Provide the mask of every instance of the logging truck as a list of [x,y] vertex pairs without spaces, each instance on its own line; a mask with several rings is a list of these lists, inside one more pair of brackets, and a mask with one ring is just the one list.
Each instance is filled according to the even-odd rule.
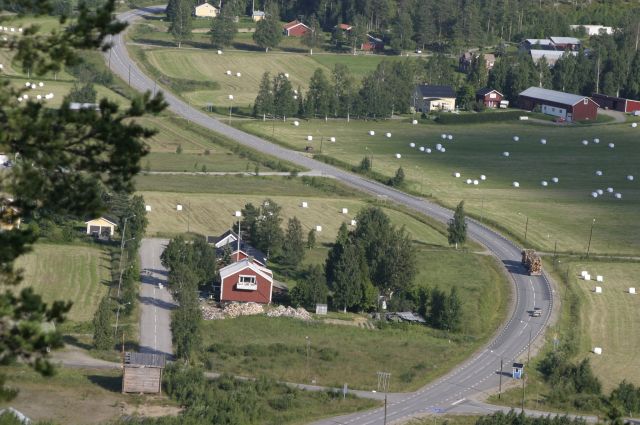
[[532,249],[523,249],[522,252],[522,263],[527,270],[530,275],[542,275],[542,264],[540,256]]

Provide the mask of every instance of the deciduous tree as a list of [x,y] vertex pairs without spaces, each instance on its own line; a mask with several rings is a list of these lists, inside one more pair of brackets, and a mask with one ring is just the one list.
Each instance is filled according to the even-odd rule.
[[463,244],[466,240],[467,232],[466,216],[464,210],[464,201],[461,201],[456,208],[453,218],[449,220],[448,229],[448,241],[450,245],[455,245],[457,250],[458,244]]

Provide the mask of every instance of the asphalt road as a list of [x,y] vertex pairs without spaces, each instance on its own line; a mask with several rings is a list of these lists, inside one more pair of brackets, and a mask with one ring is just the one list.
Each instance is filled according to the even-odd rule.
[[140,352],[147,353],[164,354],[172,358],[171,311],[175,306],[171,295],[167,289],[167,270],[161,265],[160,256],[169,241],[165,239],[143,239],[140,247],[141,271],[141,287],[139,295],[141,308],[140,323]]
[[[503,264],[514,286],[514,303],[512,315],[496,337],[482,350],[442,378],[413,393],[390,394],[387,416],[390,422],[425,413],[444,412],[463,408],[473,412],[473,404],[469,399],[497,387],[499,382],[500,358],[505,363],[503,380],[510,380],[511,363],[515,359],[525,360],[530,340],[535,340],[545,327],[552,307],[552,290],[545,276],[529,277],[520,264],[520,247],[474,221],[469,219],[468,235],[489,249]],[[317,161],[226,125],[192,107],[165,90],[164,94],[170,110],[196,124],[222,134],[244,145],[338,179],[348,185],[368,193],[400,204],[444,222],[452,217],[452,212],[437,205]],[[153,80],[142,73],[128,55],[122,34],[113,38],[114,46],[111,53],[106,53],[111,69],[138,91],[155,91],[160,89]],[[316,424],[382,424],[383,410],[377,409],[319,421]],[[118,15],[118,19],[131,22],[152,11],[161,8],[149,8],[144,10],[131,11]],[[543,308],[543,317],[533,319],[528,312],[535,306]],[[142,336],[152,323],[146,319],[140,335]],[[475,411],[482,413],[487,411],[479,407]],[[147,340],[144,345],[151,344]]]

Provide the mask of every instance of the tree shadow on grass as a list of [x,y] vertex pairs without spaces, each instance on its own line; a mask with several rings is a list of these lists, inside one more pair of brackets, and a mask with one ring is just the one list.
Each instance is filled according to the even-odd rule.
[[90,382],[99,386],[111,392],[121,392],[122,388],[122,376],[115,376],[93,375],[88,375],[87,378]]
[[68,345],[69,345],[86,350],[89,350],[93,348],[91,344],[84,343],[79,340],[74,336],[70,335],[63,335],[63,342]]

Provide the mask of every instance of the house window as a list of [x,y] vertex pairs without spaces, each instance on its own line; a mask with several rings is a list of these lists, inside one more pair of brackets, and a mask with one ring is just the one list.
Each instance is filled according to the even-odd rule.
[[244,290],[256,290],[257,288],[256,277],[251,275],[240,275],[238,281],[237,285],[237,289]]

